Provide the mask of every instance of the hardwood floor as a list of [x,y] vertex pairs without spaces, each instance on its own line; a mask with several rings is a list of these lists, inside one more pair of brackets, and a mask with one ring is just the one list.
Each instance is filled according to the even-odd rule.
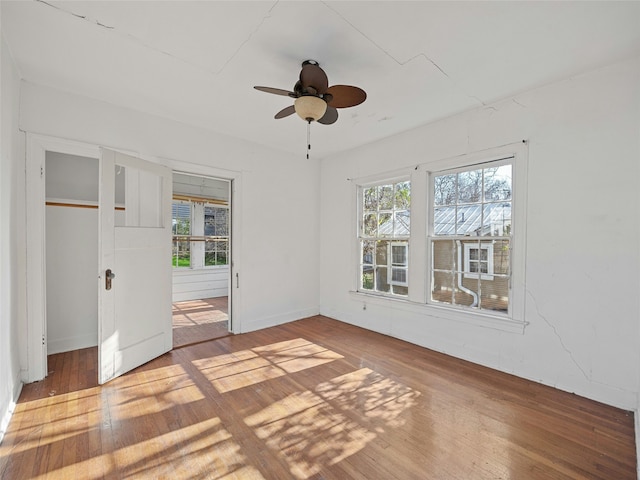
[[218,338],[229,335],[228,322],[228,297],[220,297],[178,302],[172,303],[173,317],[173,347],[177,348],[207,340]]
[[43,381],[25,386],[0,451],[0,475],[1,479],[68,478],[275,479],[596,479],[619,480],[636,478],[633,414],[437,353],[320,316],[260,331],[179,348],[103,386],[95,385],[96,351],[91,349],[50,356],[51,375]]

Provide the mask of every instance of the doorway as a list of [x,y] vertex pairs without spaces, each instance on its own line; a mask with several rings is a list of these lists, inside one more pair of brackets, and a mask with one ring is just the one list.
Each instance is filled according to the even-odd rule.
[[[26,249],[28,261],[26,263],[26,281],[30,287],[26,290],[26,302],[29,307],[26,312],[27,328],[28,334],[24,339],[24,347],[27,368],[23,371],[22,380],[26,383],[43,380],[47,375],[48,336],[56,330],[47,320],[47,296],[52,294],[47,291],[47,284],[62,284],[61,278],[55,275],[55,268],[47,268],[47,239],[46,225],[47,197],[45,185],[47,176],[45,170],[47,153],[61,153],[83,158],[100,165],[101,148],[95,145],[59,138],[27,133],[26,154],[27,158],[25,175],[26,185],[25,197],[26,201]],[[174,160],[165,161],[175,171],[184,168],[196,175],[226,178],[227,186],[233,193],[233,200],[229,194],[228,209],[232,204],[241,211],[241,197],[236,194],[241,188],[241,172],[226,170]],[[235,315],[235,305],[240,305],[240,293],[237,282],[240,251],[236,249],[233,262],[226,280],[227,288],[231,288],[230,278],[232,274],[236,280],[233,286],[233,296],[228,295],[228,330],[241,331],[241,315]],[[97,212],[97,201],[85,199],[79,203],[84,203],[86,207],[76,205],[72,207],[50,205],[51,208],[63,208],[69,211]],[[105,283],[97,261],[86,284],[96,287]],[[83,342],[98,335],[93,332],[84,332]],[[79,348],[81,344],[65,345],[59,349]],[[235,232],[240,222],[231,222],[231,229]],[[71,244],[67,243],[66,253],[72,253],[74,249]],[[99,331],[99,325],[92,322],[86,323]],[[171,289],[166,297],[171,305]],[[89,246],[92,242],[85,239],[83,246]],[[47,272],[54,275],[47,283]],[[169,231],[168,244],[171,245],[171,231]],[[172,190],[170,174],[168,191]],[[63,188],[65,198],[70,194]],[[167,208],[171,208],[170,194]],[[93,313],[97,312],[97,307],[92,307]],[[171,269],[168,276],[171,285]],[[76,235],[76,240],[81,240],[80,235]],[[81,186],[78,181],[74,188]],[[49,192],[51,197],[58,194]],[[71,201],[60,203],[78,203]],[[97,178],[96,185],[100,182]],[[97,185],[92,191],[96,191]]]
[[172,287],[173,319],[173,347],[177,348],[229,335],[231,331],[231,317],[229,305],[231,226],[231,180],[174,171],[173,178],[172,226],[173,232],[172,259],[173,278]]

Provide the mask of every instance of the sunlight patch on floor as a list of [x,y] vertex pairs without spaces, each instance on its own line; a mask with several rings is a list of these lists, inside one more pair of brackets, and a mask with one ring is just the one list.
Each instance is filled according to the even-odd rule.
[[323,347],[300,338],[294,340],[267,345],[232,353],[196,360],[192,362],[220,393],[224,393],[260,383],[292,373],[324,364],[342,358],[342,356]]
[[376,437],[375,433],[369,431],[350,420],[314,393],[306,391],[291,395],[246,418],[245,423],[254,429],[255,433],[270,449],[283,452],[292,473],[296,478],[305,479],[320,472],[323,465],[338,463],[344,459],[362,449],[365,445]]

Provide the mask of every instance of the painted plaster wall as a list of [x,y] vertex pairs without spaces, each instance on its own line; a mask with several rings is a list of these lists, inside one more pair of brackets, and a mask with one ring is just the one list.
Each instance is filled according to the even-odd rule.
[[19,102],[19,78],[3,38],[0,45],[1,65],[0,90],[0,261],[0,442],[3,436],[22,385],[20,378],[20,353],[18,347],[20,336],[19,326],[25,319],[24,286],[25,253],[24,248],[24,189],[18,186],[24,183],[24,136],[18,131]]
[[94,209],[46,206],[46,218],[47,310],[47,353],[52,354],[95,346],[98,341],[98,283],[96,273],[98,269],[98,212]]
[[[321,187],[321,313],[468,360],[630,410],[638,408],[640,352],[639,344],[640,200],[637,186],[640,170],[640,59],[636,58],[558,82],[479,109],[443,120],[322,161]],[[400,302],[375,302],[363,309],[364,297],[349,292],[356,289],[355,275],[341,275],[345,265],[355,265],[355,212],[345,206],[354,205],[355,185],[347,180],[497,147],[526,139],[529,143],[525,319],[529,324],[522,335],[443,319],[432,308],[404,308]]]
[[239,323],[241,331],[249,331],[312,315],[318,313],[319,269],[318,253],[319,249],[317,212],[319,195],[319,168],[317,162],[306,162],[302,155],[294,156],[169,120],[119,107],[91,99],[23,82],[21,90],[21,128],[26,131],[136,152],[144,157],[159,157],[163,163],[190,173],[208,174],[201,166],[215,168],[215,176],[224,178],[225,171],[230,177],[237,175],[240,180],[233,201],[238,247],[234,253],[238,278],[233,280],[234,322]]

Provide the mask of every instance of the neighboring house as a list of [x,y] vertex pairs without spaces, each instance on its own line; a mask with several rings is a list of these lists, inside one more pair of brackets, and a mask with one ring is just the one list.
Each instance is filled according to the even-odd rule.
[[[475,204],[452,206],[437,206],[434,210],[434,236],[444,238],[435,242],[432,253],[434,259],[433,288],[431,294],[432,301],[471,307],[477,307],[481,303],[485,309],[496,311],[506,311],[508,304],[508,282],[511,223],[511,202],[500,202],[498,203]],[[410,214],[404,211],[396,213],[395,222],[395,232],[397,236],[410,235]],[[392,217],[377,228],[382,235],[392,235],[394,228],[394,222]],[[408,249],[408,242],[392,242],[395,247]]]

